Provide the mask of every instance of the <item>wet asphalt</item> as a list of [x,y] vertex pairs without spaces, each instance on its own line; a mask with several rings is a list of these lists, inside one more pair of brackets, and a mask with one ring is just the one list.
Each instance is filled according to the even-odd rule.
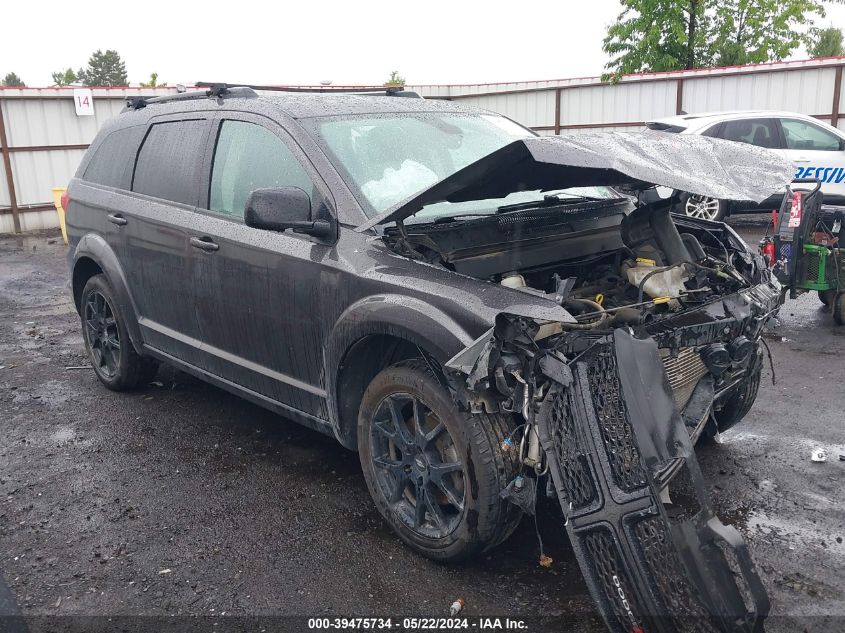
[[[356,456],[325,437],[167,367],[144,389],[118,395],[103,388],[86,362],[79,321],[69,297],[64,244],[52,233],[0,238],[0,569],[30,624],[57,616],[207,616],[216,622],[231,616],[445,616],[456,597],[466,599],[465,615],[554,616],[557,630],[603,631],[568,545],[560,516],[551,503],[543,504],[537,526],[553,565],[548,569],[538,566],[538,542],[534,522],[526,518],[510,541],[474,562],[457,566],[438,565],[407,550],[385,526],[370,501]],[[766,339],[772,351],[777,382],[774,386],[768,364],[757,402],[743,424],[697,452],[718,514],[744,534],[773,603],[767,631],[845,631],[845,460],[842,396],[845,377],[845,328],[837,328],[813,292],[787,304]],[[751,244],[764,232],[761,224],[741,217],[732,223]],[[811,463],[810,454],[816,447],[827,450],[828,462]]]

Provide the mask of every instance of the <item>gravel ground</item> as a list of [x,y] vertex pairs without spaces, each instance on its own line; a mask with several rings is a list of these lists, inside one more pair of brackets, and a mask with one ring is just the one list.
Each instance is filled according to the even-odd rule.
[[[231,616],[444,616],[457,596],[465,598],[467,616],[554,617],[553,630],[602,631],[553,504],[543,505],[538,527],[553,567],[539,568],[535,523],[526,519],[509,542],[475,562],[459,566],[439,565],[407,551],[385,526],[369,500],[356,455],[324,437],[169,368],[162,368],[154,384],[125,395],[103,389],[86,363],[78,318],[69,299],[64,246],[52,233],[0,238],[0,567],[31,629],[48,630],[57,623],[81,629],[109,628],[171,616],[204,616],[170,620],[185,629],[188,622],[231,624]],[[840,631],[845,629],[845,485],[845,463],[837,460],[845,451],[839,380],[845,373],[845,358],[841,353],[844,334],[812,293],[787,304],[768,338],[778,382],[774,386],[767,366],[759,399],[744,423],[698,453],[719,515],[743,531],[774,604],[767,631]],[[763,229],[746,219],[736,222],[746,239],[756,241]],[[810,463],[810,452],[824,446],[832,458],[825,464]]]

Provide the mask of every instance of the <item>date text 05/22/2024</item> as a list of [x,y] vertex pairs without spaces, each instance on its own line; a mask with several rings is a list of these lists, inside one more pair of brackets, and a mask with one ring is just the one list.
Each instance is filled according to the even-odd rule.
[[414,631],[475,630],[481,631],[496,630],[529,631],[528,625],[525,620],[502,617],[454,618],[418,618],[414,617],[396,618],[386,617],[382,618],[376,617],[365,618],[359,617],[349,618],[308,618],[308,630],[343,630],[352,631],[375,630]]

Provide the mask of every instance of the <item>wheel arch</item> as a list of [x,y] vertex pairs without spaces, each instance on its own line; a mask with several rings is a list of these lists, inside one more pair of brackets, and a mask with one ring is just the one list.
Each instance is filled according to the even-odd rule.
[[119,309],[126,320],[126,327],[133,346],[138,353],[142,354],[142,339],[137,317],[137,310],[125,275],[115,253],[102,236],[94,234],[87,234],[80,239],[72,259],[71,285],[74,303],[77,313],[81,313],[81,295],[87,281],[96,274],[103,274],[114,292]]
[[365,299],[348,308],[338,320],[326,344],[325,363],[328,413],[337,438],[344,447],[357,451],[357,418],[362,396],[372,379],[387,366],[412,358],[426,358],[432,363],[441,364],[472,342],[472,337],[449,316],[424,301],[400,296],[383,295]]

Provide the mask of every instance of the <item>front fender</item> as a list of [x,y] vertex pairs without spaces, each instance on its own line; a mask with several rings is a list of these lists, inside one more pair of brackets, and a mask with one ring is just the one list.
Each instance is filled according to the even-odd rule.
[[[72,278],[81,260],[88,259],[94,262],[103,272],[115,294],[119,309],[125,320],[125,324],[131,341],[136,351],[141,352],[143,341],[138,323],[138,311],[124,272],[114,251],[102,236],[89,232],[80,239],[70,257]],[[76,305],[79,312],[80,306]]]
[[326,342],[324,350],[324,364],[329,418],[338,440],[345,445],[349,444],[341,426],[337,389],[340,370],[349,350],[358,342],[370,335],[390,335],[410,342],[443,363],[472,342],[473,337],[450,316],[422,300],[400,295],[384,294],[364,298],[349,306],[337,320]]

